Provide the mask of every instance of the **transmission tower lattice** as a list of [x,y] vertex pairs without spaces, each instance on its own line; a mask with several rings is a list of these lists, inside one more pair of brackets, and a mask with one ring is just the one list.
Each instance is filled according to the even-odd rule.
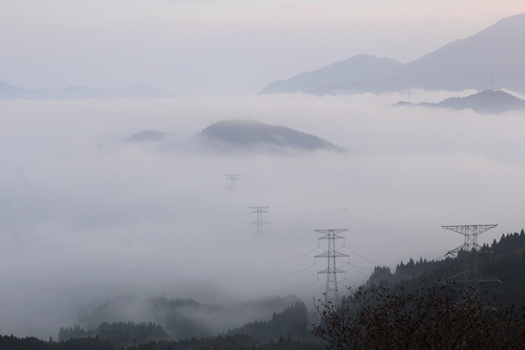
[[266,217],[268,217],[268,212],[265,210],[271,207],[269,206],[256,206],[252,207],[248,207],[253,210],[251,213],[256,214],[256,218],[255,222],[250,223],[256,225],[256,234],[260,235],[264,233],[263,229],[263,225],[267,224],[271,223],[270,222],[263,219],[263,214],[266,214]]
[[345,273],[346,271],[336,268],[336,258],[341,257],[347,257],[349,255],[338,252],[335,245],[336,239],[345,239],[338,234],[349,230],[347,229],[321,229],[319,230],[314,230],[325,235],[318,239],[323,239],[328,241],[328,249],[323,253],[315,256],[315,258],[327,258],[327,268],[318,272],[318,274],[327,274],[325,296],[327,301],[339,303],[340,299],[339,298],[337,276],[338,273]]
[[462,255],[463,261],[463,271],[449,278],[456,282],[465,283],[465,285],[475,289],[475,291],[481,282],[495,282],[500,281],[496,278],[480,273],[478,269],[478,249],[482,247],[478,244],[477,237],[481,234],[489,230],[498,226],[497,224],[491,224],[487,225],[462,225],[442,226],[443,229],[449,230],[465,235],[464,244],[448,252],[447,255],[452,255],[457,254],[461,251],[465,251]]
[[229,175],[225,175],[227,178],[228,183],[229,181],[229,186],[226,188],[233,189],[237,188],[237,183],[240,182],[240,176],[242,175],[236,174],[231,174]]

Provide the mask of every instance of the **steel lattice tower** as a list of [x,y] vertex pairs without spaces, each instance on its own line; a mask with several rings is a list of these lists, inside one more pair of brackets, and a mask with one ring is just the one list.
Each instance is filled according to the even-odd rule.
[[328,241],[328,249],[323,253],[315,256],[315,258],[327,258],[327,268],[318,272],[318,274],[327,274],[325,296],[326,300],[335,303],[339,303],[340,299],[339,298],[337,277],[337,273],[345,273],[345,271],[337,268],[336,265],[336,257],[347,257],[349,255],[338,252],[336,249],[335,243],[336,239],[345,239],[337,234],[347,231],[349,229],[319,229],[321,230],[314,230],[325,235],[318,239],[324,239]]
[[257,216],[256,221],[250,223],[256,225],[256,234],[260,235],[264,233],[263,230],[263,225],[271,223],[268,221],[263,220],[263,214],[267,214],[265,215],[268,216],[268,212],[265,210],[271,207],[267,206],[253,206],[255,207],[250,207],[248,208],[253,209],[252,214],[256,214]]
[[488,225],[464,225],[442,226],[443,229],[450,230],[461,234],[465,236],[464,244],[448,252],[447,255],[451,255],[458,254],[461,250],[465,254],[461,254],[463,259],[463,271],[449,278],[457,282],[464,283],[476,290],[481,282],[495,282],[499,279],[480,273],[478,269],[478,249],[482,247],[478,244],[477,237],[481,234],[489,230],[498,226],[497,224],[490,224]]
[[227,181],[229,181],[229,185],[227,188],[231,189],[235,189],[236,187],[236,183],[241,180],[238,178],[242,175],[236,174],[231,174],[229,175],[224,175],[227,177]]

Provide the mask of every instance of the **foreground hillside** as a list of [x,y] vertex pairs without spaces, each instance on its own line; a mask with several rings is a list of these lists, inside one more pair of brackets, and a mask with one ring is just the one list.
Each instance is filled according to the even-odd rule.
[[[417,301],[418,312],[423,312],[432,305],[431,298],[433,294],[426,295],[425,293],[437,293],[452,305],[459,307],[458,311],[469,320],[467,313],[483,308],[484,300],[496,300],[496,305],[518,317],[525,303],[525,231],[505,234],[497,241],[482,246],[479,251],[466,252],[460,251],[457,257],[449,257],[443,260],[429,261],[422,259],[399,263],[394,271],[386,267],[376,267],[363,289],[366,293],[353,295],[345,300],[369,296],[382,302],[395,302],[387,313],[377,314],[383,318],[387,315],[397,315],[398,298],[382,298],[389,295],[411,298],[418,296],[412,302]],[[312,324],[318,324],[319,320],[307,312],[306,304],[296,301],[287,308],[268,319],[251,322],[217,336],[183,336],[177,341],[172,340],[160,325],[124,323],[102,324],[94,330],[84,330],[77,326],[60,330],[59,342],[41,340],[34,338],[19,338],[11,336],[0,337],[0,349],[5,350],[31,349],[48,350],[68,350],[72,349],[101,350],[114,350],[121,349],[142,350],[237,349],[294,349],[316,350],[324,348],[326,343],[312,334]],[[469,298],[472,308],[462,308],[464,304],[453,302],[464,290],[462,285],[453,283],[452,277],[463,270],[463,260],[467,254],[471,254],[478,259],[480,272],[498,281],[480,285],[481,298]],[[496,322],[495,327],[504,327],[498,320],[499,314],[489,313],[487,317]],[[327,340],[331,341],[319,327],[314,327],[315,334]],[[440,313],[442,308],[434,310],[442,316],[453,317],[454,315]],[[320,318],[325,321],[326,314],[321,313]],[[454,333],[462,336],[462,330]],[[365,312],[376,312],[374,308]],[[184,324],[177,324],[182,330]],[[469,321],[463,325],[468,328]],[[339,327],[341,323],[332,325]],[[388,327],[382,330],[388,331]]]
[[394,288],[402,286],[408,290],[415,290],[423,286],[427,282],[445,281],[463,270],[463,260],[466,254],[473,254],[478,261],[480,272],[497,280],[497,282],[484,282],[481,286],[488,298],[497,298],[503,302],[525,307],[525,233],[522,229],[520,233],[511,233],[502,236],[499,241],[495,241],[490,245],[484,244],[479,252],[459,252],[458,257],[448,257],[444,260],[434,261],[427,261],[421,258],[417,260],[410,259],[407,263],[400,262],[393,273],[388,267],[376,267],[367,283],[367,287],[376,286]]

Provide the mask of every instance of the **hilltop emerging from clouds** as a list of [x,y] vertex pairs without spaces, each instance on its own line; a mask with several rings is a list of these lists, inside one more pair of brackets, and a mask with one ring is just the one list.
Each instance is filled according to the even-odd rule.
[[421,102],[417,104],[413,104],[409,102],[398,102],[396,106],[421,106],[454,109],[471,109],[478,113],[493,113],[495,114],[512,111],[525,111],[525,101],[510,94],[504,91],[499,90],[495,91],[491,90],[486,90],[464,97],[454,97],[448,98],[438,103]]
[[271,125],[251,120],[228,120],[215,123],[204,129],[200,135],[203,140],[210,146],[228,149],[228,150],[239,149],[271,149],[275,150],[287,148],[286,147],[308,151],[319,150],[325,150],[341,152],[345,150],[344,149],[314,135],[308,134],[282,126]]

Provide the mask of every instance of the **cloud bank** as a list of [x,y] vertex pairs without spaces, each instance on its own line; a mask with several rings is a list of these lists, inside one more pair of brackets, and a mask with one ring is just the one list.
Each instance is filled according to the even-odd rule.
[[[499,223],[499,227],[480,236],[480,242],[490,242],[505,232],[514,232],[524,227],[521,210],[525,200],[525,165],[524,114],[480,115],[473,112],[391,107],[403,95],[319,97],[297,96],[210,97],[133,101],[1,101],[0,226],[0,289],[0,324],[3,334],[55,336],[60,326],[71,326],[101,302],[122,295],[194,298],[201,302],[235,303],[270,295],[286,295],[292,293],[306,299],[324,292],[324,275],[317,280],[317,271],[325,267],[325,262],[312,256],[322,252],[314,229],[346,228],[346,246],[339,249],[350,257],[337,262],[348,274],[339,276],[343,285],[362,283],[376,264],[393,266],[410,258],[436,258],[462,243],[463,237],[441,229],[439,225]],[[313,134],[350,150],[346,153],[289,151],[280,153],[252,152],[224,153],[199,147],[194,135],[213,122],[229,119],[251,119]],[[270,206],[265,236],[255,236],[249,206]],[[129,138],[145,129],[170,134],[158,141],[130,142]],[[444,92],[429,94],[421,91],[411,93],[412,100],[438,101],[451,95]],[[225,174],[241,174],[240,189],[233,191],[226,189]]]

